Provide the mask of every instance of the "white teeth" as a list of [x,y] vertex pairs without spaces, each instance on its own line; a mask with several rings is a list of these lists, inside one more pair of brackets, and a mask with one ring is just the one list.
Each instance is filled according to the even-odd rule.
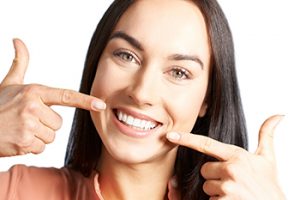
[[118,119],[126,124],[139,129],[145,130],[149,130],[155,128],[157,124],[153,122],[136,118],[134,118],[134,117],[121,112],[122,111],[118,111],[117,114]]
[[134,118],[131,116],[127,116],[127,120],[125,122],[130,125],[134,125],[133,122],[134,122]]
[[127,120],[127,116],[123,114],[121,112],[119,113],[123,116],[122,117],[121,119],[118,120],[122,121],[126,121]]
[[140,127],[141,121],[140,119],[135,118],[133,122],[133,126]]

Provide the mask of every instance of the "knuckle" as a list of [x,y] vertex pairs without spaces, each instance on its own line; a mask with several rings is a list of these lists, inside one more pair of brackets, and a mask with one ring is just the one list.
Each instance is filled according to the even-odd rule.
[[16,143],[17,149],[21,152],[30,147],[31,146],[32,146],[34,140],[34,136],[32,134],[25,132],[23,134],[16,139]]
[[208,163],[204,163],[201,168],[200,171],[201,174],[204,178],[205,176],[207,171],[208,165]]
[[27,85],[23,87],[21,91],[20,91],[23,97],[32,97],[32,95],[37,94],[39,90],[40,86],[36,84],[29,84],[31,85]]
[[51,129],[54,131],[58,131],[62,126],[62,122],[56,122],[56,123],[52,125]]
[[57,115],[57,116],[54,129],[55,131],[59,130],[62,126],[63,122],[63,118],[59,115]]
[[49,131],[46,139],[46,143],[48,144],[53,142],[55,138],[55,132],[53,131]]
[[33,114],[37,112],[39,106],[38,105],[35,101],[27,99],[28,100],[23,100],[24,102],[23,101],[23,106],[21,110],[21,113],[28,113]]
[[41,145],[38,151],[38,153],[42,153],[45,149],[45,145]]
[[231,155],[230,153],[229,160],[242,160],[245,156],[245,150],[239,147],[233,146],[235,145],[230,145],[232,148]]
[[26,154],[30,152],[28,151],[29,152],[22,150],[16,150],[16,155],[26,155]]
[[245,151],[244,150],[240,148],[236,148],[233,153],[233,156],[231,156],[237,160],[241,160],[240,161],[245,159],[246,155],[245,156]]
[[12,62],[12,65],[17,65],[19,62],[19,58],[15,57]]
[[35,149],[31,152],[34,154],[38,154],[42,153],[45,149],[45,145],[43,144],[40,145],[35,147]]
[[34,120],[27,118],[29,117],[25,118],[27,117],[23,115],[24,117],[22,118],[24,118],[22,123],[21,124],[21,131],[23,131],[34,132],[37,128],[37,124]]
[[62,89],[61,92],[60,96],[61,100],[62,103],[67,104],[70,102],[71,102],[71,100],[73,96],[73,91],[66,89]]
[[203,190],[206,194],[209,193],[210,189],[210,186],[208,181],[205,181],[203,184],[202,189],[203,187]]
[[233,186],[233,184],[231,182],[227,181],[223,182],[220,184],[220,191],[224,194],[228,194],[226,195],[230,194],[233,194],[235,192]]
[[225,164],[223,169],[224,175],[228,177],[228,178],[235,179],[236,177],[236,176],[238,169],[236,164],[232,163],[229,163]]
[[37,112],[39,105],[40,102],[37,101],[35,97],[37,96],[40,86],[36,85],[25,85],[21,90],[19,94],[21,96],[19,96],[21,100],[20,103],[20,110],[21,114],[24,113],[33,113]]
[[199,146],[202,146],[203,153],[207,153],[210,152],[211,147],[213,144],[212,145],[213,142],[214,141],[209,138],[204,138],[204,141],[202,145]]

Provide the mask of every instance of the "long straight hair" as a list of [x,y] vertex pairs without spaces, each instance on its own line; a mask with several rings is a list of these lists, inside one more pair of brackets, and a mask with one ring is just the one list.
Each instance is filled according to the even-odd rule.
[[[212,54],[211,59],[211,69],[208,92],[206,100],[208,104],[208,109],[205,116],[197,119],[192,131],[193,134],[205,135],[225,143],[236,145],[247,149],[248,145],[246,128],[237,79],[235,67],[234,47],[231,32],[226,18],[222,10],[216,0],[190,0],[198,6],[204,17],[209,37]],[[80,109],[76,109],[74,117],[65,159],[65,166],[81,172],[85,176],[90,176],[91,172],[95,170],[99,159],[101,155],[102,142],[92,121],[89,111]],[[90,94],[98,63],[102,53],[107,44],[108,40],[120,18],[129,7],[136,1],[134,0],[115,0],[104,14],[97,27],[91,40],[87,54],[80,88],[80,92]],[[176,162],[174,167],[178,182],[181,198],[189,200],[208,199],[208,196],[203,192],[202,187],[205,180],[199,172],[202,164],[215,159],[195,151],[184,147],[179,147]]]

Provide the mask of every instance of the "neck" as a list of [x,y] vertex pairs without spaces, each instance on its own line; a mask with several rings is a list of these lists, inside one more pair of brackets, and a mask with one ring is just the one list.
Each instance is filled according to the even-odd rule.
[[173,174],[173,170],[176,156],[176,149],[174,149],[162,158],[158,159],[153,162],[134,164],[130,164],[117,161],[111,158],[105,149],[103,149],[99,165],[100,179],[99,177],[100,188],[102,195],[104,199],[115,200],[130,200],[141,199],[145,200],[149,199],[154,200],[160,200],[167,199],[167,184]]

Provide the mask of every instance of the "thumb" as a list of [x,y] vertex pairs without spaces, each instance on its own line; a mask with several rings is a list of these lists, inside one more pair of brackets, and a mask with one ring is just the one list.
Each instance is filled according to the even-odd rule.
[[258,155],[261,155],[268,159],[272,161],[275,161],[274,144],[273,138],[275,129],[284,116],[285,115],[276,115],[269,117],[262,125],[259,132],[259,136],[258,147],[256,151],[257,156]]
[[178,177],[174,176],[168,181],[168,199],[173,200],[179,200],[180,198],[180,192],[178,187],[177,178]]
[[25,44],[19,39],[14,39],[13,42],[15,50],[15,57],[14,59],[11,67],[5,78],[3,80],[1,84],[2,87],[5,86],[13,84],[23,84],[23,82],[25,74],[29,61],[29,53]]

